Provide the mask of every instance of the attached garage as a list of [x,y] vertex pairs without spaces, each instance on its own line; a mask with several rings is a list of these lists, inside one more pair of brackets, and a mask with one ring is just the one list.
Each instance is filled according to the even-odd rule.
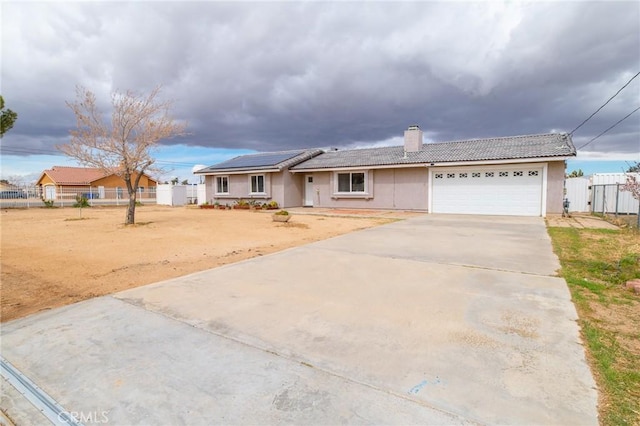
[[498,215],[537,216],[545,215],[545,192],[546,166],[542,164],[524,164],[519,165],[497,166],[434,167],[430,169],[429,177],[431,190],[430,211],[434,213]]

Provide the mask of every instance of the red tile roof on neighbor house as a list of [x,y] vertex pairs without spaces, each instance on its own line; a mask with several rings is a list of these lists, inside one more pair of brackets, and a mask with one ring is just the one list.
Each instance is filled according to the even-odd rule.
[[95,168],[69,167],[64,166],[55,166],[51,169],[45,170],[39,181],[46,173],[57,185],[87,185],[98,179],[99,179],[109,175],[102,170]]

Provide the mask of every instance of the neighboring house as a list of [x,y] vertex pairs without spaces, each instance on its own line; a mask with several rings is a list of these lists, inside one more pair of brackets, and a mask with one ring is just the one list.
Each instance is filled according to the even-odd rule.
[[18,186],[14,184],[6,182],[7,181],[0,181],[0,191],[12,191],[19,190],[22,189]]
[[[109,174],[97,168],[68,167],[63,166],[55,166],[51,169],[43,171],[36,183],[44,199],[51,200],[62,198],[73,198],[82,195],[92,198],[111,198],[115,196],[119,198],[127,197],[126,183],[122,178],[114,174]],[[144,174],[139,181],[140,195],[154,193],[158,182]],[[112,196],[106,192],[107,188],[116,190]]]
[[[282,193],[286,200],[285,207],[294,206],[418,210],[436,213],[544,216],[549,213],[562,213],[562,208],[566,160],[577,154],[569,135],[556,133],[423,144],[423,131],[417,126],[412,126],[404,133],[405,141],[404,146],[330,151],[312,155],[308,158],[277,172],[278,178],[272,180],[265,194]],[[219,186],[213,182],[214,174],[224,163],[196,172],[207,176],[207,185],[216,190]],[[238,182],[237,190],[228,193],[243,198],[252,182],[246,178]],[[233,172],[246,175],[251,172],[242,167],[246,158],[256,156],[242,156],[228,161],[240,165]],[[280,187],[280,181],[290,182],[289,187]],[[264,175],[262,170],[251,175]],[[256,154],[268,156],[277,153]]]
[[12,199],[27,198],[27,192],[18,186],[10,183],[6,181],[0,181],[0,199]]

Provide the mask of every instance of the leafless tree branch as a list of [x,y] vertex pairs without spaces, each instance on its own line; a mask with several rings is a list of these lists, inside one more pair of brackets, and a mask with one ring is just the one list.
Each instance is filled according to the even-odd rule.
[[114,92],[111,97],[112,112],[109,121],[105,121],[105,116],[98,108],[95,95],[84,87],[76,87],[76,101],[66,103],[76,116],[76,128],[70,131],[71,139],[69,143],[57,146],[63,153],[77,160],[84,165],[101,169],[107,173],[119,176],[125,180],[129,194],[129,207],[126,220],[127,225],[135,223],[135,204],[139,180],[143,174],[162,171],[155,164],[153,153],[160,140],[186,135],[186,123],[177,121],[169,114],[173,102],[158,100],[161,88],[159,85],[146,96],[137,94],[129,90],[125,92]]

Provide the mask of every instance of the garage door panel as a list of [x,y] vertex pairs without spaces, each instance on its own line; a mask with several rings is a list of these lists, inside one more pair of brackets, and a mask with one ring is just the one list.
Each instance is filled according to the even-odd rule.
[[442,169],[432,172],[432,212],[437,213],[513,215],[540,216],[542,211],[542,169],[529,167],[520,169],[485,168],[481,169],[477,168]]

